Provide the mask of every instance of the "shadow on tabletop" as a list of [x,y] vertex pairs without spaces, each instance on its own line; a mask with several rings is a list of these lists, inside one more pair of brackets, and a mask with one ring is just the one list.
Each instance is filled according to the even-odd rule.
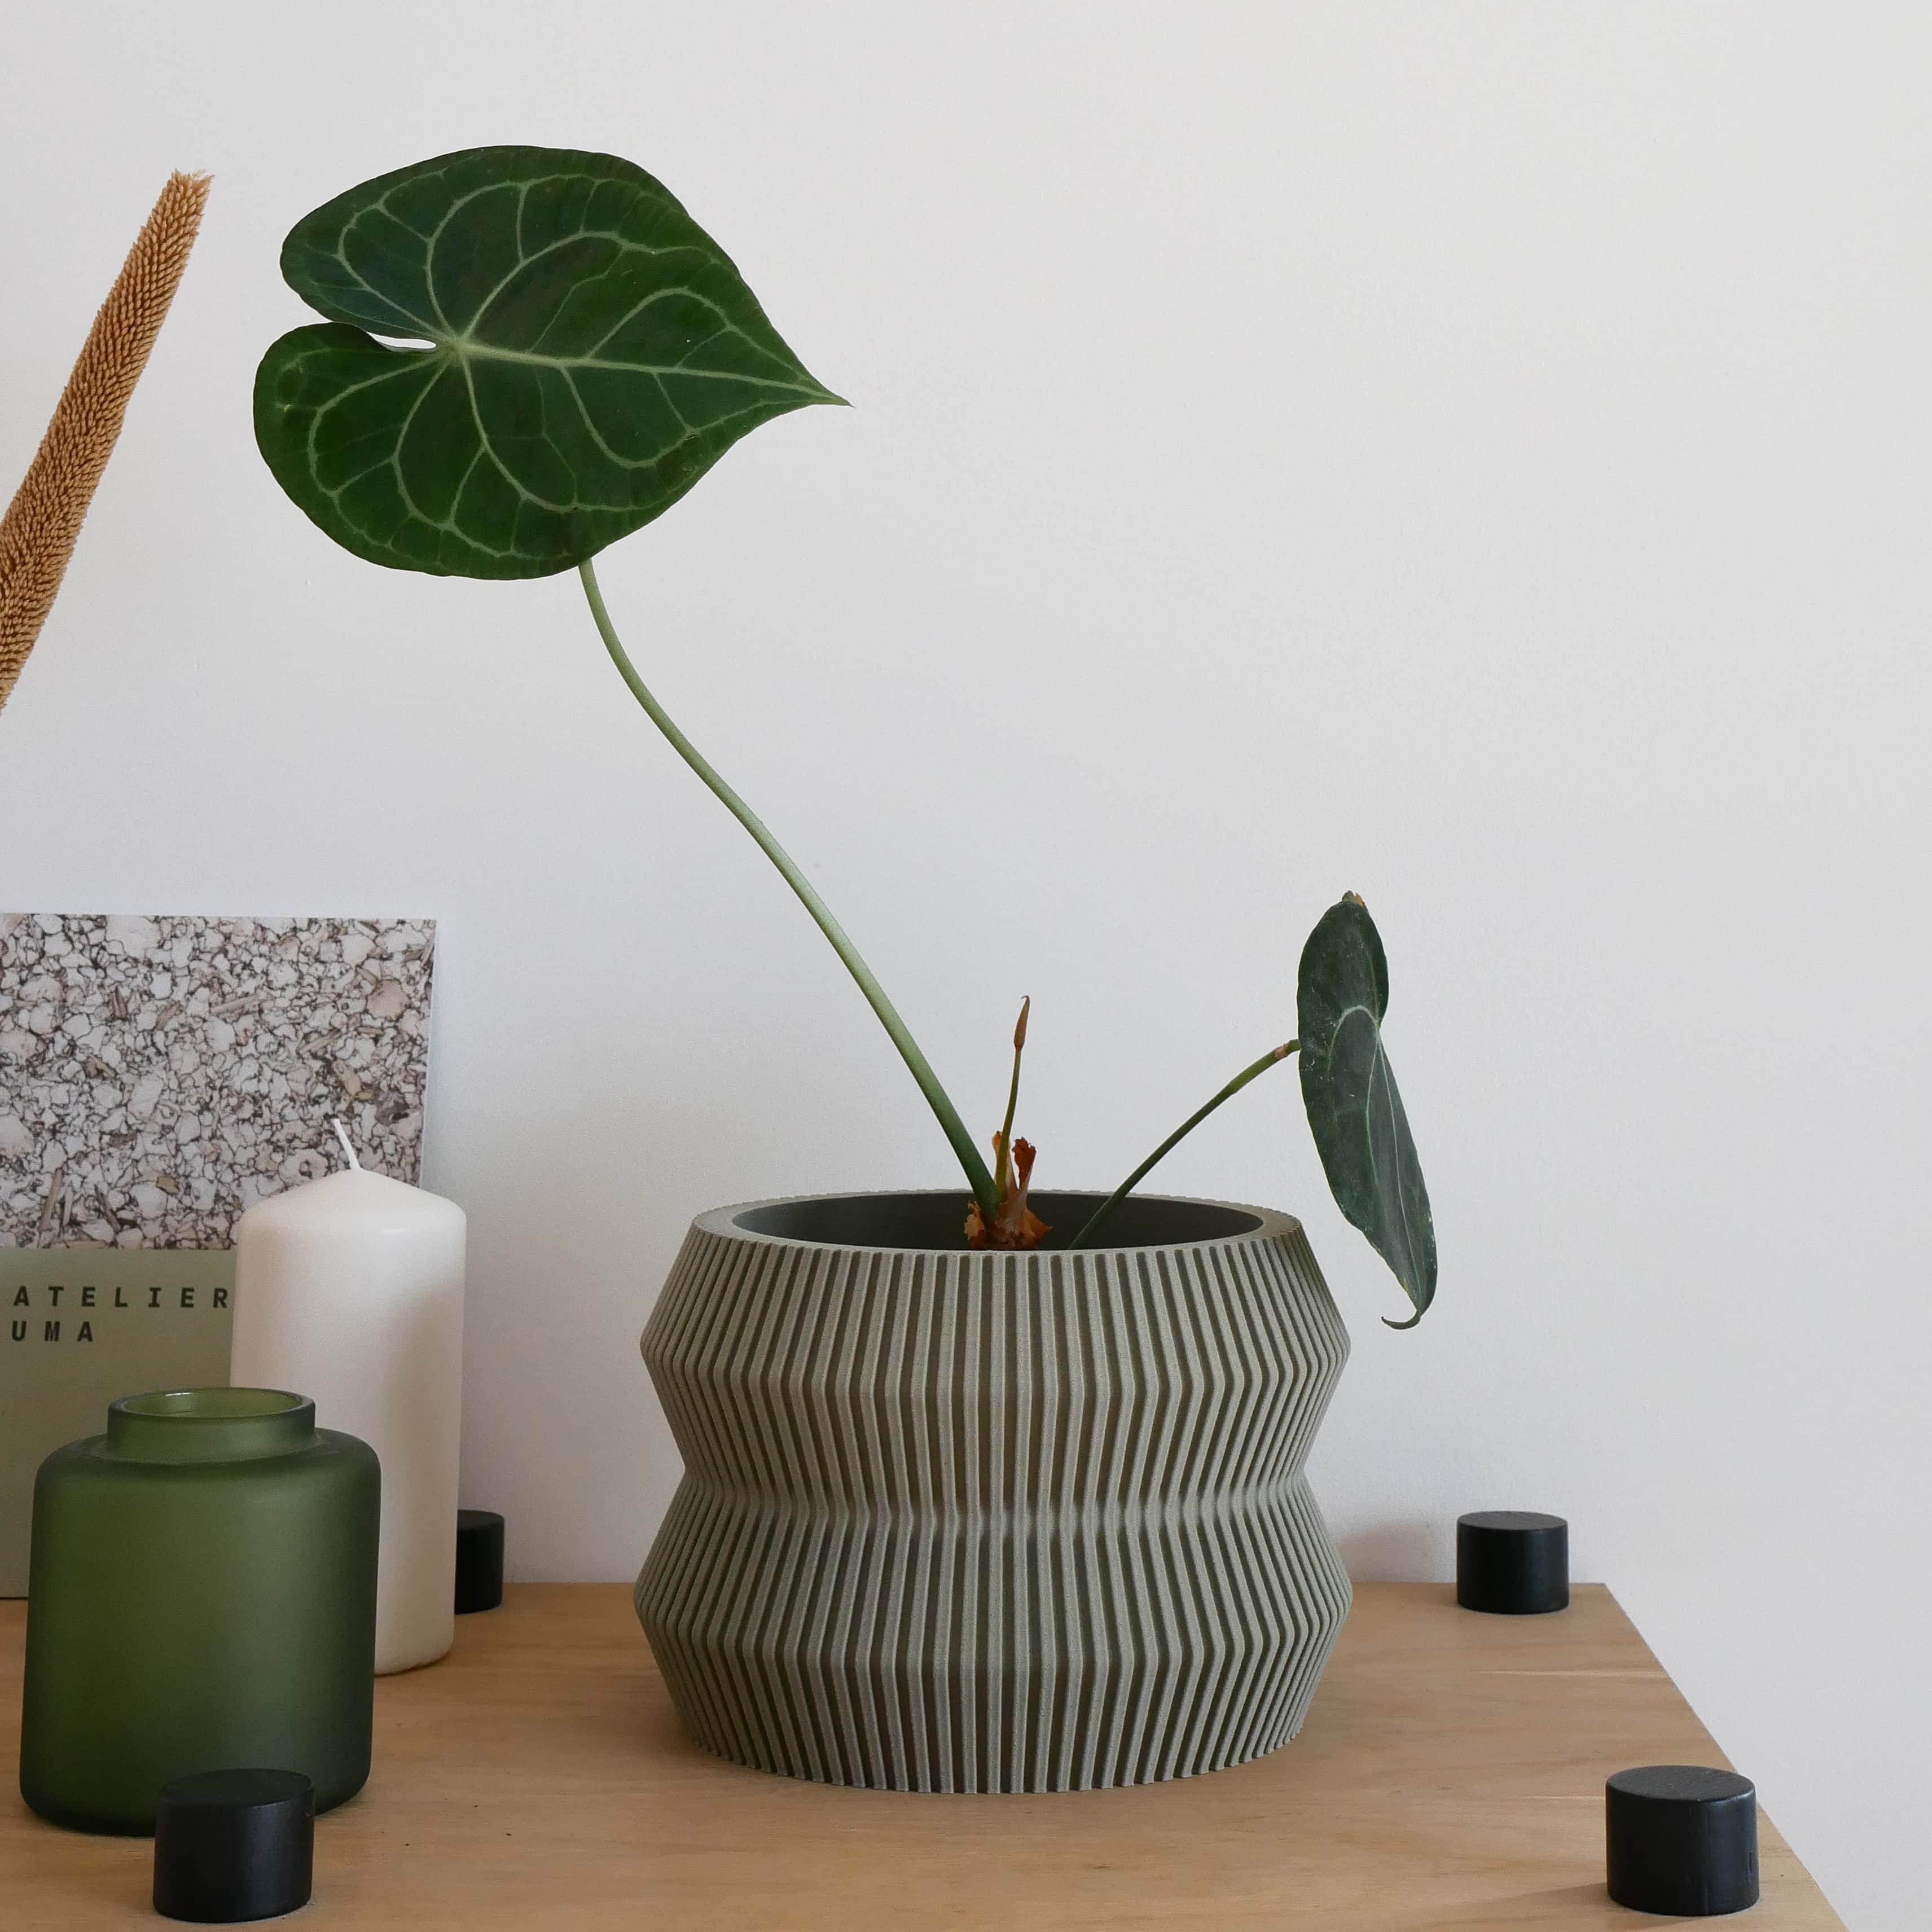
[[1544,1888],[1502,1899],[1448,1909],[1442,1915],[1402,1921],[1405,1932],[1475,1932],[1475,1929],[1519,1925],[1540,1928],[1558,1923],[1630,1924],[1638,1928],[1703,1922],[1630,1912],[1611,1904],[1604,1883],[1600,1882]]

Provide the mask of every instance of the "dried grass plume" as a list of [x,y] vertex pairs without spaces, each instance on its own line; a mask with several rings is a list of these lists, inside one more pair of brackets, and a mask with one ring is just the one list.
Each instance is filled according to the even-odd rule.
[[199,229],[210,184],[209,176],[172,173],[94,322],[32,464],[0,524],[0,706],[3,708],[53,602],[90,502],[119,434],[127,406],[170,305]]

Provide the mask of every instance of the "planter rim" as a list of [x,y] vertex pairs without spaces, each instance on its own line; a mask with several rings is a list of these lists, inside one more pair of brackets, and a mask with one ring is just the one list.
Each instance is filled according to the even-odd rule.
[[[1105,1241],[1079,1250],[1048,1246],[1028,1250],[974,1250],[962,1246],[932,1246],[818,1238],[767,1232],[740,1225],[740,1217],[760,1210],[821,1204],[904,1202],[910,1198],[957,1194],[962,1221],[968,1193],[962,1187],[844,1190],[745,1201],[715,1208],[694,1216],[691,1231],[750,1244],[784,1248],[820,1248],[836,1252],[1025,1261],[1063,1257],[1147,1255],[1181,1250],[1227,1250],[1302,1233],[1300,1220],[1281,1210],[1222,1199],[1138,1192],[1131,1198],[1134,1202],[1213,1209],[1251,1217],[1253,1226],[1220,1234],[1172,1240],[1112,1244]],[[1100,1190],[1042,1190],[1046,1197],[1080,1199],[1096,1206],[1107,1196]]]

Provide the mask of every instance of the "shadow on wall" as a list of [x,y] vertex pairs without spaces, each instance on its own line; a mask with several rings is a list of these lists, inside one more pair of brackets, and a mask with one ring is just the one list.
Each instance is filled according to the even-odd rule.
[[[614,1066],[611,1043],[526,1042],[494,1070],[491,1088],[476,1098],[432,1088],[432,1106],[464,1110],[461,1123],[432,1119],[430,1184],[454,1196],[471,1216],[466,1337],[465,1498],[509,1518],[512,1580],[634,1577],[682,1472],[639,1354],[639,1336],[693,1216],[736,1198],[837,1187],[852,1155],[881,1138],[858,1083],[842,1090],[781,1034],[746,1030],[717,1040],[718,1073],[692,1048]],[[801,1143],[766,1090],[813,1092],[825,1130],[823,1139]],[[901,1154],[888,1144],[885,1185],[944,1175],[922,1138]]]
[[1431,1579],[1444,1574],[1439,1526],[1424,1517],[1378,1524],[1338,1536],[1337,1543],[1351,1580],[1356,1582],[1411,1582]]

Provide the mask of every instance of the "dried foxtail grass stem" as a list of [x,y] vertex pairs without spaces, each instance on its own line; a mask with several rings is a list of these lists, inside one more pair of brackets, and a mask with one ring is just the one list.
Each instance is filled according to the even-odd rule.
[[54,600],[94,490],[118,438],[126,409],[171,303],[198,231],[209,186],[208,176],[172,173],[93,324],[35,458],[0,524],[0,706],[4,706]]

